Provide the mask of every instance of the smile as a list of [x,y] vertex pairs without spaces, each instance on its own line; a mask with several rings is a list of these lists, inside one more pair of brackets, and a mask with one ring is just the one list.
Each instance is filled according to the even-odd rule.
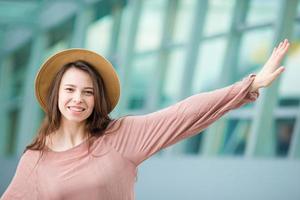
[[81,112],[85,111],[85,108],[80,107],[76,106],[68,106],[68,108],[70,111],[77,112]]

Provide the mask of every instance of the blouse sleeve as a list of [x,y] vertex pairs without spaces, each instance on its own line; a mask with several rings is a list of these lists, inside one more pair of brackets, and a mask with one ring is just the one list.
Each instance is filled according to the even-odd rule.
[[1,198],[1,200],[32,200],[37,199],[37,193],[36,186],[35,173],[34,169],[36,165],[37,161],[38,153],[30,150],[27,150],[22,156],[18,164],[18,166],[15,174],[10,184],[5,192]]
[[250,87],[255,75],[250,75],[250,76],[230,86],[209,92],[197,94],[164,109],[150,114],[139,116],[128,116],[117,120],[113,123],[113,127],[118,127],[115,131],[107,135],[108,141],[115,149],[137,165],[158,151],[188,137],[195,135],[218,119],[227,112],[231,110],[239,107],[246,103],[254,101],[259,96],[258,92],[249,92]]

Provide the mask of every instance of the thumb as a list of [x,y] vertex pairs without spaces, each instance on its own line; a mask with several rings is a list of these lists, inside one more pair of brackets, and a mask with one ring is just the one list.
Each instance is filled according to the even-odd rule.
[[286,67],[282,66],[278,68],[271,74],[271,81],[272,79],[271,83],[272,82],[278,77],[279,77],[279,75],[286,69],[284,68]]
[[283,66],[279,67],[279,68],[274,71],[276,72],[273,72],[272,76],[276,77],[275,78],[279,76],[285,69],[285,68],[286,67]]

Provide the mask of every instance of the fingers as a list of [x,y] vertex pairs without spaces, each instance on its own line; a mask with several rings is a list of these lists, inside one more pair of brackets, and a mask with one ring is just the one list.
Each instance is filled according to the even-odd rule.
[[289,41],[286,39],[284,40],[281,42],[280,42],[278,46],[274,48],[272,52],[271,57],[279,57],[277,56],[281,57],[286,53],[290,45]]
[[275,80],[283,71],[284,73],[285,68],[286,67],[282,66],[278,68],[272,73],[271,77],[272,75],[273,80]]
[[277,46],[279,47],[275,47],[272,54],[272,58],[275,62],[279,63],[287,52],[290,45],[287,39],[283,40],[285,41],[279,42],[281,43]]
[[276,49],[278,52],[282,51],[286,51],[288,49],[289,45],[289,43],[287,39],[283,40],[285,41],[280,42],[280,43]]
[[280,42],[278,46],[278,49],[281,49],[283,45],[283,42]]
[[270,76],[267,77],[269,78],[266,78],[264,84],[263,82],[263,87],[267,87],[272,84],[273,81],[276,80],[285,69],[286,68],[282,66],[280,67],[273,72]]
[[277,50],[277,47],[275,47],[272,52],[271,57],[275,55]]
[[287,52],[288,48],[289,48],[290,44],[286,38],[286,42],[285,45],[283,49],[284,52]]

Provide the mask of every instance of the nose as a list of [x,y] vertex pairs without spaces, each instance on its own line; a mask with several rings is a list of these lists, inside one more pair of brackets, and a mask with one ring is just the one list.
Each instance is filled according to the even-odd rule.
[[82,101],[81,93],[79,92],[75,92],[72,99],[73,101],[73,102],[77,103],[81,103]]

